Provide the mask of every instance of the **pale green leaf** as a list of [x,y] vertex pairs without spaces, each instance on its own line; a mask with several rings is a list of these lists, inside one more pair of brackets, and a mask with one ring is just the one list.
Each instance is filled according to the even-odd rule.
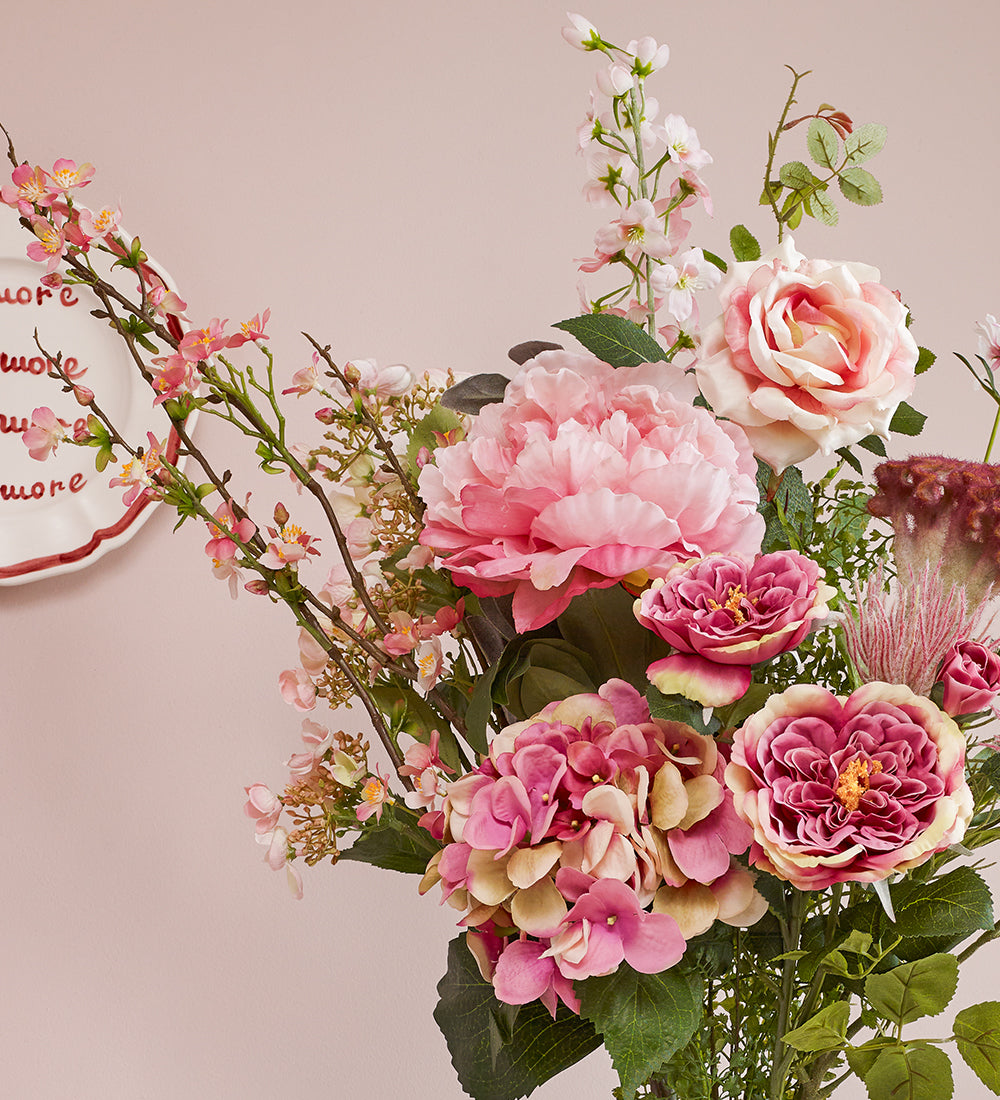
[[954,955],[939,953],[897,967],[888,972],[870,975],[865,981],[865,995],[872,1006],[882,1017],[900,1025],[910,1023],[924,1016],[932,1016],[942,1012],[954,995],[958,979],[958,962]]

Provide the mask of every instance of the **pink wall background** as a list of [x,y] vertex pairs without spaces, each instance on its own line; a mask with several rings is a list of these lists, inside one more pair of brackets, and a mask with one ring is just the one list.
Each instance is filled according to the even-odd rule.
[[[4,714],[0,731],[4,887],[0,908],[0,1094],[18,1098],[101,1100],[396,1094],[420,1100],[462,1096],[431,1015],[453,916],[415,893],[416,880],[355,865],[306,872],[306,900],[296,903],[264,864],[241,808],[245,783],[283,781],[283,760],[298,747],[299,719],[276,695],[276,674],[297,659],[293,627],[264,600],[230,599],[206,568],[201,529],[171,537],[167,513],[156,514],[127,546],[76,574],[0,591]],[[0,113],[23,158],[46,165],[63,154],[98,165],[92,198],[121,199],[128,226],[178,281],[194,318],[245,317],[270,305],[272,342],[288,375],[307,362],[301,328],[333,344],[334,355],[471,371],[503,369],[506,348],[577,312],[573,257],[588,254],[599,216],[579,199],[583,168],[572,151],[596,64],[560,41],[561,2],[291,3],[177,1],[154,9],[105,1],[6,5],[0,47]],[[873,164],[887,202],[877,210],[843,209],[840,230],[805,226],[796,240],[810,254],[874,262],[914,310],[916,337],[941,355],[914,402],[935,416],[920,448],[980,458],[992,415],[949,351],[975,352],[974,321],[1000,308],[994,262],[1000,230],[995,200],[1000,151],[994,138],[996,13],[990,4],[843,0],[837,5],[707,1],[686,5],[590,0],[585,13],[614,41],[649,33],[672,46],[672,62],[651,88],[665,110],[684,114],[716,159],[707,173],[717,218],[696,225],[695,240],[724,253],[730,225],[742,220],[769,241],[772,232],[757,202],[766,138],[787,91],[784,63],[813,70],[801,97],[809,109],[823,100],[889,126],[890,144]],[[615,1077],[601,1051],[536,1094],[544,1100],[608,1096]],[[963,980],[954,1007],[996,995],[999,953],[984,952]],[[975,1077],[957,1066],[958,1097],[986,1096]],[[198,435],[207,449],[227,443],[219,426],[202,422]],[[934,1020],[912,1034],[944,1034],[948,1024]]]

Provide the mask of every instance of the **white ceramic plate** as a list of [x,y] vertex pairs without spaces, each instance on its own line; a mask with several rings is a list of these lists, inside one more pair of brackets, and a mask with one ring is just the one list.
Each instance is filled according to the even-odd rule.
[[[151,514],[150,502],[144,500],[127,508],[122,501],[124,489],[107,485],[117,468],[110,464],[102,474],[94,469],[95,450],[63,444],[45,462],[32,459],[20,438],[37,407],[47,406],[71,425],[88,414],[46,371],[46,362],[35,342],[34,332],[45,349],[87,369],[79,381],[95,392],[97,402],[128,441],[145,445],[148,431],[162,441],[170,425],[161,408],[152,406],[153,394],[138,373],[122,341],[104,323],[89,314],[100,303],[85,287],[67,286],[50,292],[38,282],[45,268],[25,256],[32,237],[19,223],[16,210],[0,205],[0,584],[17,584],[80,569],[127,541]],[[177,449],[174,435],[168,453]],[[157,269],[169,287],[173,283]]]

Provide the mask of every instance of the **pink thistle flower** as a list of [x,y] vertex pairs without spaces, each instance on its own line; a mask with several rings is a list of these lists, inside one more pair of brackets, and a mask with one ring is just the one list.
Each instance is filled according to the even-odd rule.
[[912,456],[908,459],[884,462],[873,471],[879,489],[867,504],[870,514],[890,520],[894,530],[893,553],[899,575],[920,575],[927,564],[945,587],[964,586],[968,608],[981,605],[991,587],[1000,581],[1000,466],[936,456]]
[[28,449],[29,456],[42,462],[56,451],[59,443],[63,440],[69,438],[69,423],[55,416],[54,412],[47,406],[33,409],[31,425],[21,436],[22,441]]
[[88,185],[95,172],[94,165],[87,163],[77,166],[74,160],[62,158],[55,161],[52,171],[47,174],[52,186],[52,190],[60,194],[67,195],[71,190]]
[[855,605],[847,607],[843,620],[845,644],[852,661],[863,679],[905,684],[918,695],[928,695],[947,651],[961,638],[966,637],[976,616],[968,611],[967,596],[962,586],[946,586],[939,573],[926,564],[916,574],[908,565],[905,577],[897,578],[887,591],[881,564],[862,586],[856,581],[854,587]]
[[374,813],[377,821],[380,821],[386,802],[390,804],[394,801],[390,794],[388,786],[388,777],[381,772],[378,764],[376,764],[376,774],[369,776],[361,791],[362,804],[357,807],[356,816],[359,821],[365,821]]
[[12,177],[13,185],[7,184],[0,188],[0,199],[9,206],[16,207],[21,215],[30,218],[35,212],[35,207],[47,207],[56,199],[55,192],[46,184],[46,175],[40,167],[31,168],[26,162],[13,170]]
[[47,219],[39,215],[31,214],[30,219],[33,232],[38,239],[27,246],[27,254],[30,259],[47,264],[47,274],[53,273],[68,249],[65,232]]
[[250,321],[241,323],[241,331],[228,338],[227,346],[231,348],[238,348],[247,342],[262,343],[268,339],[265,329],[269,321],[271,312],[268,307],[261,315],[256,313]]

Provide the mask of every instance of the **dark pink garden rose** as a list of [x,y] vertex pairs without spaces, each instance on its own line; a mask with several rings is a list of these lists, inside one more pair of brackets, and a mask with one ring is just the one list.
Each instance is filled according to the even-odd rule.
[[751,562],[736,556],[716,555],[675,566],[663,581],[654,581],[635,604],[637,620],[678,651],[648,667],[649,678],[663,694],[679,693],[706,706],[722,706],[743,696],[751,682],[750,666],[797,647],[815,623],[828,615],[827,601],[836,590],[822,582],[823,570],[812,560],[792,550],[762,555]]
[[942,706],[949,715],[960,716],[988,710],[1000,690],[1000,655],[979,642],[963,641],[953,645],[946,655],[938,678],[943,684],[944,690]]
[[797,685],[772,698],[737,731],[725,779],[733,794],[736,813],[754,828],[750,862],[804,890],[820,890],[838,882],[872,882],[916,866],[962,838],[973,811],[973,798],[964,777],[965,741],[955,722],[935,705],[904,686],[872,682],[843,699],[816,685]]
[[763,534],[763,521],[757,512],[756,465],[743,429],[690,404],[690,381],[670,363],[645,363],[633,368],[614,368],[590,355],[552,350],[529,360],[508,386],[503,402],[487,405],[476,418],[465,441],[435,451],[435,462],[422,466],[418,489],[427,506],[420,543],[433,549],[456,581],[480,596],[513,595],[513,616],[518,632],[539,628],[562,614],[573,597],[589,589],[610,587],[632,573],[662,577],[674,563],[714,552],[756,553]]

